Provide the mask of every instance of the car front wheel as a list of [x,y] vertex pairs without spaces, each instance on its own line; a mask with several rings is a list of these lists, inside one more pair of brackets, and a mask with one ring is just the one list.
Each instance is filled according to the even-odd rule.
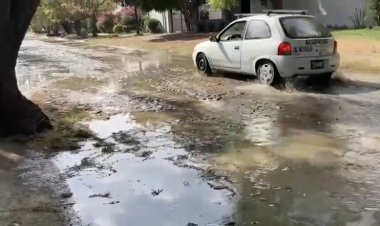
[[196,59],[196,62],[198,70],[201,74],[208,75],[211,73],[211,69],[207,59],[206,55],[202,53],[198,54],[198,55]]
[[278,78],[277,72],[275,67],[273,63],[268,61],[263,61],[265,62],[260,63],[258,67],[257,68],[257,76],[261,84],[272,85]]

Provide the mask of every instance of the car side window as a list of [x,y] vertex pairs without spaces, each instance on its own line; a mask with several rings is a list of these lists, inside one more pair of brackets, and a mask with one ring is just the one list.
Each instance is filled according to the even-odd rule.
[[270,28],[267,23],[261,20],[254,20],[249,23],[247,32],[245,38],[246,39],[261,39],[270,38],[271,36],[271,32]]
[[247,21],[240,21],[238,22],[237,22],[231,26],[226,30],[219,36],[221,42],[222,41],[227,41],[238,40],[242,40],[244,30],[246,22]]

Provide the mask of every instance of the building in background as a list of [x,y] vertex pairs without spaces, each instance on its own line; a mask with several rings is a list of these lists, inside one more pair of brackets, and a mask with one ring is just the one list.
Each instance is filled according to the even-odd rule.
[[[360,12],[365,13],[366,5],[367,0],[240,0],[240,6],[230,12],[231,14],[246,13],[260,13],[267,9],[300,9],[309,10],[309,14],[313,15],[320,19],[324,24],[336,28],[353,27],[354,23],[352,19],[356,12]],[[161,12],[151,11],[148,15],[152,18],[158,19],[161,23],[164,31],[168,33],[179,32],[186,32],[186,26],[183,17],[180,11],[169,11]],[[219,10],[214,10],[206,4],[199,6],[199,18],[200,22],[205,21],[208,27],[220,28],[222,24],[221,21],[228,21],[230,16]],[[210,28],[205,30],[201,30],[201,32],[209,32]],[[203,18],[205,13],[207,11],[207,18]]]
[[335,27],[351,27],[354,25],[352,19],[351,19],[354,15],[356,10],[358,12],[360,11],[365,12],[367,0],[241,0],[241,13],[257,13],[261,12],[265,9],[302,9],[309,10],[309,13],[319,18],[324,24]]
[[150,18],[155,19],[156,19],[161,22],[162,27],[162,31],[165,33],[172,33],[173,31],[173,20],[172,11],[168,11],[160,12],[153,10],[148,13]]
[[152,18],[156,19],[161,22],[163,32],[168,33],[173,33],[184,32],[186,29],[186,25],[184,21],[183,16],[181,12],[177,10],[169,10],[162,12],[155,11],[153,10],[148,13],[150,18]]
[[[169,10],[162,12],[158,12],[153,10],[148,13],[150,18],[156,19],[160,21],[164,32],[171,33],[186,32],[186,25],[183,16],[181,12],[177,10]],[[215,10],[211,8],[208,4],[204,4],[199,7],[199,11],[198,15],[200,23],[203,21],[207,21],[207,25],[212,24],[212,26],[216,28],[219,23],[224,20],[224,13],[220,10]]]
[[362,11],[364,15],[366,8],[367,0],[283,0],[283,5],[284,9],[308,9],[310,14],[315,16],[319,18],[324,24],[335,27],[350,27],[354,26],[352,19],[356,11]]

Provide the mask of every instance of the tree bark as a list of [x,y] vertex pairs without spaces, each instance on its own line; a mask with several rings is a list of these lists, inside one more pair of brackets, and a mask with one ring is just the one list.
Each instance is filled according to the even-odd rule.
[[140,35],[140,26],[141,24],[139,19],[138,10],[138,3],[136,3],[135,7],[134,5],[134,9],[136,24],[136,34],[139,35]]
[[77,19],[78,20],[74,20],[74,27],[75,33],[79,36],[80,36],[80,32],[82,24],[81,26],[81,20]]
[[48,118],[37,105],[25,98],[18,89],[15,68],[19,50],[33,16],[39,4],[39,0],[1,0],[0,3],[0,87],[0,135],[25,134],[35,134],[44,130],[52,127]]
[[61,25],[63,28],[65,32],[65,33],[70,34],[72,34],[73,33],[72,24],[68,23],[70,22],[65,21],[61,23]]
[[184,8],[181,10],[184,17],[185,22],[187,29],[187,31],[192,32],[197,32],[197,23],[198,19],[197,8],[193,8],[187,9],[189,8]]
[[96,14],[97,16],[97,9],[95,12],[94,10],[91,16],[91,20],[92,34],[93,37],[97,37],[98,36],[97,32],[98,33],[96,24],[97,20]]

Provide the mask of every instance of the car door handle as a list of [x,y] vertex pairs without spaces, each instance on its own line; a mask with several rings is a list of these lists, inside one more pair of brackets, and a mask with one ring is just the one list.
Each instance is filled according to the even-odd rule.
[[235,46],[234,48],[235,50],[239,50],[240,48],[240,46]]

